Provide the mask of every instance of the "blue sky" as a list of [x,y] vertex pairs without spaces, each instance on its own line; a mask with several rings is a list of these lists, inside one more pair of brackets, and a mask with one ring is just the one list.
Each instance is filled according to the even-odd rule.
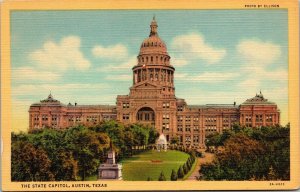
[[277,103],[282,112],[281,116],[282,124],[288,123],[287,105],[288,99],[288,65],[287,48],[288,44],[287,27],[287,10],[281,10],[151,10],[135,10],[127,11],[113,10],[100,11],[12,11],[11,16],[11,63],[12,71],[13,131],[26,130],[28,126],[28,109],[30,104],[46,98],[50,90],[55,98],[65,103],[76,102],[80,104],[115,104],[116,95],[128,94],[132,81],[132,73],[131,68],[137,63],[136,58],[141,43],[149,34],[149,26],[154,14],[158,23],[158,34],[166,42],[171,58],[171,62],[176,68],[175,77],[176,95],[180,98],[185,98],[188,104],[232,103],[235,101],[239,104],[252,97],[261,90],[266,98]]

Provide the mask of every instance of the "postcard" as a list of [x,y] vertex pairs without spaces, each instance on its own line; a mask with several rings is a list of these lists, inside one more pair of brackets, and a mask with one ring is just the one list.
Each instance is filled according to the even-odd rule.
[[172,1],[138,1],[134,0],[118,1],[70,1],[64,0],[27,1],[5,1],[1,3],[1,138],[2,142],[1,165],[2,191],[70,191],[199,190],[279,190],[299,188],[299,29],[298,1],[277,0],[233,1]]

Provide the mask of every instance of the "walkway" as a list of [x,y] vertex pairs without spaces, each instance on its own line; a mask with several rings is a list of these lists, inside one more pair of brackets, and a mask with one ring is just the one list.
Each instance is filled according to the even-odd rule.
[[201,164],[212,162],[214,157],[214,154],[210,153],[206,153],[206,152],[204,153],[205,157],[203,158],[197,158],[197,164],[195,168],[193,173],[191,174],[187,180],[198,180],[196,179],[200,176],[199,172]]

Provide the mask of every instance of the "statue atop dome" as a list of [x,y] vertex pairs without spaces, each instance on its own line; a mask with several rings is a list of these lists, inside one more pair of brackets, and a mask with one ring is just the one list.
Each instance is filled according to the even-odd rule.
[[158,27],[157,23],[155,19],[155,16],[153,16],[153,19],[151,23],[150,28],[151,28],[149,37],[154,36],[158,36],[157,31],[157,27]]

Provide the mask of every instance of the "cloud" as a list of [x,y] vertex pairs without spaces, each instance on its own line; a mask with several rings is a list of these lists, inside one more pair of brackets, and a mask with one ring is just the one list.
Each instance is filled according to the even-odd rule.
[[81,41],[79,37],[75,36],[69,36],[62,38],[60,42],[58,43],[51,41],[45,42],[42,48],[31,53],[30,52],[29,58],[34,61],[35,61],[38,66],[44,69],[58,70],[63,71],[72,68],[76,70],[87,70],[91,65],[88,59],[86,59],[80,49]]
[[[178,36],[173,39],[171,44],[171,48],[174,53],[174,55],[179,55],[179,59],[183,59],[187,60],[194,59],[202,59],[208,63],[209,64],[213,64],[217,63],[222,60],[225,56],[226,54],[226,50],[222,48],[216,48],[206,42],[204,38],[201,34],[197,33],[188,33],[190,34],[182,35]],[[187,64],[184,61],[183,64]]]
[[124,74],[120,74],[122,75],[111,75],[106,77],[107,80],[118,81],[128,81],[132,80],[132,76],[130,75]]
[[122,63],[111,63],[105,66],[100,67],[96,68],[96,71],[101,72],[113,72],[126,71],[130,71],[131,68],[137,64],[137,60],[136,56],[132,56]]
[[69,95],[71,99],[75,96],[76,96],[75,92],[93,92],[96,90],[100,90],[109,87],[105,84],[99,83],[98,84],[80,83],[70,83],[66,84],[40,84],[36,85],[28,84],[23,84],[16,86],[15,85],[12,89],[12,95],[13,97],[24,96],[28,96],[32,95],[37,96],[37,94],[42,96],[45,97],[49,94],[50,91],[53,91],[55,96],[55,94],[62,95]]
[[92,53],[95,57],[100,58],[110,59],[114,60],[118,60],[126,58],[128,56],[128,52],[127,47],[121,44],[116,44],[111,46],[105,47],[101,45],[97,45],[92,49]]
[[12,79],[15,80],[20,81],[22,82],[27,80],[36,81],[54,81],[59,79],[62,77],[59,74],[47,71],[40,71],[34,68],[30,67],[21,67],[17,68],[12,68],[11,73],[12,71]]
[[185,73],[175,73],[176,78],[181,81],[197,81],[200,83],[214,83],[228,81],[233,80],[240,75],[235,73],[221,72],[207,72],[197,75],[189,75]]
[[267,81],[265,80],[280,81],[287,81],[288,79],[288,73],[286,69],[282,68],[277,68],[269,70],[267,69],[263,66],[258,66],[252,65],[254,66],[248,65],[246,65],[242,67],[240,71],[242,74],[243,72],[245,76],[249,76],[249,78],[254,79]]
[[[281,64],[281,66],[275,65],[275,62],[280,58],[282,53],[280,45],[275,44],[270,42],[265,42],[261,40],[257,39],[257,40],[250,39],[248,40],[244,40],[240,41],[236,48],[238,57],[245,62],[239,70],[243,77],[243,81],[240,82],[237,86],[241,88],[247,87],[252,88],[258,90],[263,87],[262,83],[267,81],[278,82],[287,82],[288,78],[288,74],[287,69],[284,68],[284,64]],[[272,68],[268,67],[272,65]]]
[[183,58],[179,58],[175,57],[172,59],[172,65],[176,67],[186,66],[188,63],[189,62],[185,59]]
[[267,64],[265,65],[272,63],[278,59],[281,55],[281,49],[279,45],[269,42],[265,42],[258,40],[242,40],[237,46],[237,50],[239,54],[241,54],[244,59],[253,64],[257,64],[261,65],[262,64]]
[[243,89],[247,88],[248,90],[250,89],[256,92],[257,92],[257,91],[261,84],[260,83],[260,79],[254,78],[249,78],[247,79],[246,79],[242,81],[241,81],[236,85],[240,88]]

